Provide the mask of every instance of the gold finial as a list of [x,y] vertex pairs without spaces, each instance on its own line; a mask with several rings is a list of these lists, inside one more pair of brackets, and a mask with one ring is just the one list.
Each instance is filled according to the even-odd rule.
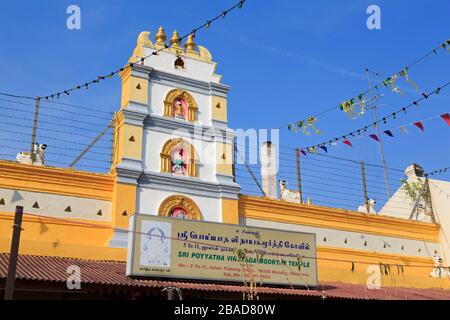
[[164,32],[164,28],[161,26],[160,26],[155,36],[155,42],[156,44],[164,46],[166,44],[166,40],[167,38]]
[[187,51],[195,51],[196,43],[194,41],[195,36],[194,34],[190,34],[188,37],[188,38],[184,45]]
[[172,48],[177,49],[181,49],[182,51],[182,47],[180,45],[180,38],[178,32],[175,30],[173,33],[171,40],[170,38],[170,43],[172,47]]

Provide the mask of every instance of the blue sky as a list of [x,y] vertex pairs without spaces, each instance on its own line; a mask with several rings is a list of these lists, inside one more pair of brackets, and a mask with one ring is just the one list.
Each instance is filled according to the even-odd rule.
[[[450,3],[444,0],[390,1],[266,1],[248,0],[244,9],[234,12],[205,31],[198,32],[196,42],[209,48],[218,64],[217,72],[223,75],[223,82],[231,86],[229,98],[229,125],[234,128],[281,128],[281,144],[290,147],[312,145],[346,133],[373,121],[370,113],[356,120],[351,120],[337,110],[321,116],[316,124],[323,134],[307,137],[300,133],[292,134],[285,129],[287,124],[336,105],[368,88],[364,72],[365,66],[387,75],[394,73],[449,38],[450,24],[448,17]],[[80,1],[44,0],[21,2],[4,2],[0,14],[1,28],[0,65],[2,72],[0,79],[0,91],[34,96],[48,94],[86,81],[126,63],[134,48],[139,31],[148,30],[154,35],[159,25],[164,26],[169,36],[174,28],[183,34],[237,1],[217,1],[149,1],[91,0]],[[411,162],[417,162],[429,170],[450,166],[449,137],[450,129],[439,119],[425,123],[425,133],[412,129],[409,135],[397,134],[395,139],[383,138],[388,166],[403,169]],[[65,98],[61,102],[93,107],[108,112],[117,111],[120,101],[120,79],[115,78]],[[420,87],[421,91],[429,91],[449,80],[450,61],[448,52],[440,52],[410,70],[410,76]],[[450,87],[410,112],[387,124],[386,129],[450,111]],[[368,138],[355,141],[353,149],[344,146],[328,150],[331,155],[379,163],[378,145]],[[380,103],[379,115],[387,114],[408,104],[418,97],[411,87],[402,83],[402,87],[407,90],[402,97],[385,90]],[[85,116],[49,110],[49,114],[66,118],[74,126],[83,126],[78,121],[94,122],[100,126],[89,127],[93,136],[107,124],[107,118],[96,118],[86,110],[72,110]],[[71,4],[80,5],[82,12],[82,29],[71,31],[66,28],[66,7]],[[367,30],[366,25],[366,9],[370,3],[381,6],[382,30]],[[0,132],[1,144],[12,137],[12,133]],[[3,109],[3,115],[22,117],[13,110]],[[73,135],[76,142],[88,142],[89,138]],[[0,106],[15,106],[7,101],[0,101]],[[440,178],[450,180],[450,172]],[[372,81],[377,82],[380,78],[372,76]],[[108,146],[108,138],[103,143]]]

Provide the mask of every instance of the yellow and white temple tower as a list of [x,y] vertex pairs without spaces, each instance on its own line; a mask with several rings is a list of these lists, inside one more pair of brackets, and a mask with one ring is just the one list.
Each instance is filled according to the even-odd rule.
[[[121,73],[122,83],[122,98],[121,107],[116,117],[114,152],[114,166],[117,182],[113,216],[119,227],[127,227],[128,215],[123,212],[180,217],[216,222],[238,223],[238,193],[241,187],[233,181],[233,132],[228,130],[227,113],[227,96],[229,87],[221,83],[221,76],[215,73],[216,65],[207,49],[196,45],[191,34],[182,48],[178,42],[179,36],[175,30],[170,40],[171,48],[152,55],[155,50],[166,46],[166,35],[160,26],[153,43],[148,38],[149,32],[142,32],[138,38],[138,44],[129,62],[140,61],[142,57],[152,56],[141,63],[137,63],[131,68],[127,68]],[[111,242],[111,246],[126,247],[126,234],[117,233]]]

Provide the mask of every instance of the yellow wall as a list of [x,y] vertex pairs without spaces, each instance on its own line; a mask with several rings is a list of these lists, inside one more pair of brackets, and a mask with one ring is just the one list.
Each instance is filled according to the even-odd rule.
[[142,160],[142,145],[143,129],[142,127],[128,124],[124,124],[123,114],[121,110],[116,116],[116,119],[114,129],[114,152],[113,165],[116,165],[120,163],[124,157],[138,160]]
[[230,199],[222,199],[222,221],[223,223],[234,224],[239,224],[238,202],[238,200]]
[[129,217],[135,213],[136,209],[136,199],[137,187],[134,185],[124,184],[120,183],[116,183],[114,191],[113,209],[112,218],[113,216],[112,223],[116,228],[128,228]]
[[[444,279],[432,278],[428,275],[432,271],[433,265],[431,259],[415,257],[410,257],[354,250],[319,246],[317,250],[318,264],[318,274],[319,282],[339,282],[355,284],[366,285],[369,277],[368,266],[374,266],[379,268],[380,263],[390,265],[390,271],[387,275],[383,273],[381,279],[381,283],[382,287],[394,287],[433,288],[450,289],[450,279]],[[335,260],[355,261],[353,273],[351,262],[340,262]],[[403,272],[395,266],[404,265]]]
[[215,96],[211,96],[212,117],[213,120],[219,120],[217,121],[227,122],[227,99],[223,97]]
[[108,174],[99,174],[45,166],[41,167],[0,160],[0,188],[18,189],[28,191],[43,192],[61,195],[65,195],[104,200],[111,200],[114,183],[114,179],[112,175]]
[[233,171],[232,167],[233,161],[233,146],[232,144],[228,144],[216,143],[216,163],[217,173],[219,174],[231,176],[233,175]]
[[148,104],[148,80],[139,77],[131,76],[131,68],[127,68],[121,73],[122,83],[122,97],[121,104],[122,108],[127,107],[130,101],[136,102],[144,104]]
[[[85,259],[104,260],[104,259],[122,261],[126,260],[126,250],[122,249],[107,248],[107,243],[111,237],[112,233],[111,225],[107,223],[95,223],[89,222],[89,226],[74,226],[73,223],[87,223],[87,221],[77,221],[73,219],[69,222],[50,219],[31,217],[25,215],[23,219],[20,246],[20,254],[68,257]],[[1,212],[0,215],[0,252],[9,252],[10,248],[12,228],[14,214]]]

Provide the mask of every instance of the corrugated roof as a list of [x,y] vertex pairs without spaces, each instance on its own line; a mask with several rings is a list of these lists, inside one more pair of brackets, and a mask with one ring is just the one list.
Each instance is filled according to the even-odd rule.
[[[246,291],[245,286],[220,283],[198,283],[187,280],[133,279],[125,275],[126,264],[124,262],[87,260],[70,258],[43,256],[20,255],[19,258],[16,277],[21,280],[39,281],[65,283],[68,277],[67,268],[72,265],[80,266],[81,271],[82,283],[112,286],[150,288],[162,288],[170,286],[174,286],[181,289],[207,291],[216,291],[240,293]],[[339,283],[322,283],[318,288],[309,290],[305,289],[275,287],[258,287],[257,291],[262,294],[319,297],[357,299],[450,299],[450,291],[438,290],[425,290],[394,287],[388,287],[377,290],[369,290],[365,286]],[[0,257],[0,278],[6,278],[7,274],[9,255],[2,253]]]

